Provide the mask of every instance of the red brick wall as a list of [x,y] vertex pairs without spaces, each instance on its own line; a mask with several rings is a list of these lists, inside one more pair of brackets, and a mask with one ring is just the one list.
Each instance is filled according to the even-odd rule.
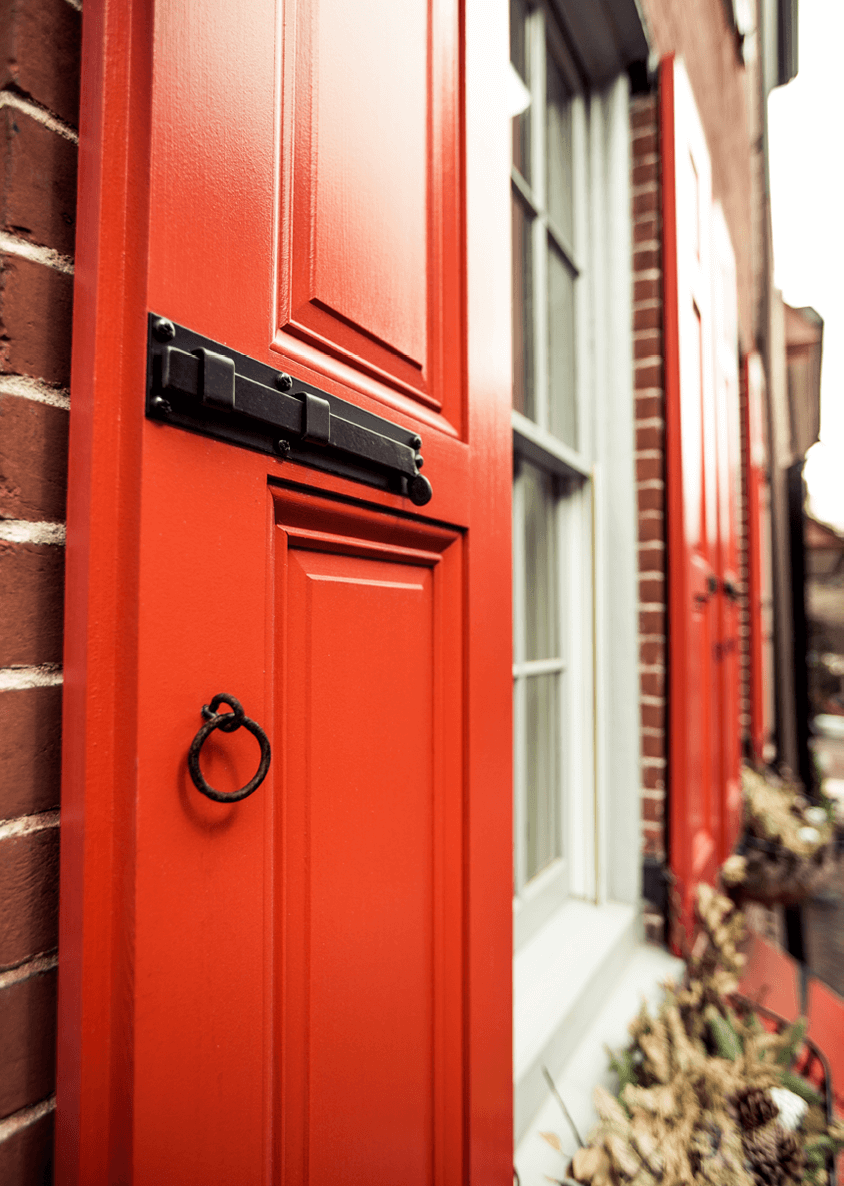
[[[641,790],[642,841],[645,860],[660,865],[666,858],[665,820],[666,796],[666,625],[664,474],[665,442],[662,315],[661,232],[659,214],[659,185],[658,102],[656,93],[632,97],[630,109],[632,156],[633,320],[638,522],[640,702],[642,747]],[[650,939],[662,940],[665,920],[655,904],[645,908],[645,926]]]
[[744,351],[752,346],[754,319],[754,185],[756,161],[752,148],[751,121],[753,114],[755,75],[743,63],[740,43],[729,25],[724,0],[641,0],[653,47],[661,57],[671,53],[683,57],[704,129],[712,163],[712,182],[714,198],[722,203],[736,257],[740,338]]
[[0,1181],[6,1186],[50,1182],[55,1073],[55,1015],[57,926],[64,514],[75,222],[80,10],[71,0],[0,0],[0,265],[0,688],[0,1002]]

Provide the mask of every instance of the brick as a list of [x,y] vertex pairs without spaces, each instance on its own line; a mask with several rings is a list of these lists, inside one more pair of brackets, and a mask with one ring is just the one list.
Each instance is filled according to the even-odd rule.
[[68,412],[64,409],[24,398],[0,395],[0,517],[41,521],[63,521],[65,514],[67,466]]
[[[636,479],[638,482],[659,479],[663,479],[663,459],[654,457],[645,457],[636,459]],[[639,538],[643,540],[649,538],[659,538],[656,536],[643,536],[640,528],[640,534]]]
[[0,86],[5,87],[11,84],[75,127],[78,123],[81,36],[81,14],[65,0],[0,0]]
[[649,541],[648,546],[639,549],[639,566],[640,572],[647,572],[658,571],[664,573],[666,561],[664,548],[660,546],[658,541]]
[[643,798],[641,802],[642,810],[642,819],[650,823],[663,823],[665,815],[664,802],[662,799],[650,798]]
[[633,287],[633,298],[634,304],[643,301],[659,301],[661,298],[661,281],[656,278],[646,278],[642,279],[635,279]]
[[642,364],[636,365],[634,375],[634,384],[636,388],[643,387],[649,388],[662,385],[663,377],[663,370],[662,363],[653,363],[643,362]]
[[639,599],[643,602],[663,602],[665,599],[665,582],[663,578],[648,577],[639,581]]
[[649,358],[661,355],[662,340],[662,336],[659,330],[647,330],[637,335],[634,341],[634,359],[640,359]]
[[0,918],[0,968],[14,967],[34,955],[55,949],[57,942],[59,827],[49,827],[40,830],[0,840],[0,900],[4,903]]
[[[644,757],[663,757],[665,754],[665,742],[663,736],[644,735],[642,738],[642,752]],[[654,815],[646,818],[662,819],[662,812],[658,816]]]
[[0,992],[0,1067],[4,1068],[0,1080],[0,1118],[45,1099],[54,1091],[55,1081],[56,1003],[56,971],[52,970],[13,984]]
[[656,213],[659,208],[659,194],[656,186],[643,189],[641,192],[635,193],[632,199],[632,210],[634,217],[647,213]]
[[631,183],[633,187],[659,181],[659,166],[655,157],[644,162],[636,162],[631,172]]
[[[664,492],[662,488],[652,486],[643,489],[639,489],[637,493],[637,502],[639,512],[654,510],[660,511],[664,510]],[[657,429],[646,430],[653,435],[655,439],[662,435]],[[637,445],[639,441],[639,430],[637,430]]]
[[665,713],[664,709],[655,705],[643,704],[640,707],[640,714],[641,724],[643,728],[665,728]]
[[646,155],[655,155],[658,151],[658,136],[655,128],[643,128],[636,133],[632,138],[631,151],[631,156],[634,161],[640,157]]
[[22,1129],[0,1144],[0,1182],[13,1186],[52,1186],[53,1170],[54,1113],[50,1112]]
[[[664,448],[665,438],[664,428],[660,426],[643,425],[636,428],[636,451],[659,449]],[[650,509],[658,509],[662,505],[660,504]]]
[[635,222],[633,226],[633,239],[634,245],[639,243],[648,242],[658,242],[659,238],[659,223],[657,218],[648,216]]
[[634,252],[633,257],[633,269],[634,273],[645,270],[657,269],[661,265],[661,255],[658,247],[651,246]]
[[70,371],[73,277],[49,267],[17,256],[5,255],[0,274],[0,370],[35,377],[65,388],[69,387]]
[[[665,647],[663,642],[651,641],[642,641],[640,644],[640,662],[644,665],[664,665],[665,659]],[[661,749],[660,751],[648,752],[648,756],[658,757],[665,756]]]
[[649,329],[659,330],[661,339],[662,319],[662,311],[660,306],[656,304],[649,308],[639,308],[634,311],[633,320],[633,330],[638,331]]
[[4,228],[17,235],[72,256],[74,250],[76,201],[77,149],[74,143],[46,127],[24,112],[8,106],[1,112],[0,133],[4,138],[3,170],[0,180],[0,219]]
[[642,635],[650,635],[660,634],[665,636],[666,616],[663,610],[650,610],[640,611],[639,615],[639,630]]
[[653,767],[643,766],[642,773],[642,780],[643,786],[647,789],[664,791],[665,787],[665,781],[664,772],[660,769]]
[[39,664],[60,661],[62,656],[64,550],[61,546],[0,543],[0,603],[4,607],[0,619],[0,666]]
[[637,420],[657,418],[663,418],[664,414],[664,399],[662,395],[648,395],[646,396],[637,394],[635,405],[635,414]]
[[7,819],[44,812],[58,806],[60,788],[62,687],[57,686],[0,691],[0,818]]
[[631,102],[630,125],[631,130],[645,130],[655,132],[657,115],[656,106],[651,97],[648,96],[640,100],[639,98]]
[[643,694],[655,696],[664,696],[665,692],[665,674],[661,672],[644,672],[640,674],[640,689]]

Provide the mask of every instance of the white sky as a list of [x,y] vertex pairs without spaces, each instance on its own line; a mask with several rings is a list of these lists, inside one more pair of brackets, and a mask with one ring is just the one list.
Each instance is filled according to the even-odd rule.
[[769,135],[775,281],[789,305],[814,307],[824,320],[820,443],[809,452],[806,468],[810,513],[844,530],[844,93],[841,48],[844,43],[844,2],[840,0],[799,0],[799,75],[786,87],[773,90],[769,100]]

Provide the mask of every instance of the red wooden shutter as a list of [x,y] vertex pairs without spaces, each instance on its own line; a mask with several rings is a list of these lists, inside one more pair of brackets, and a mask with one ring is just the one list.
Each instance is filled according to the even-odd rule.
[[[57,1165],[58,1183],[202,1186],[323,1186],[338,1181],[427,1185],[511,1180],[510,394],[507,124],[497,84],[507,71],[507,15],[501,0],[377,0],[362,6],[338,0],[91,0],[85,19],[69,510]],[[179,427],[145,415],[147,318],[150,311],[278,372],[419,436],[434,498],[423,510],[382,475],[323,469]],[[271,738],[269,777],[250,798],[224,804],[202,797],[191,782],[185,758],[205,704],[220,691],[237,697]],[[228,793],[254,773],[258,748],[248,733],[215,731],[201,753],[206,779]],[[276,398],[276,373],[261,398]]]
[[661,140],[663,156],[663,219],[665,290],[665,353],[668,525],[670,861],[687,919],[694,883],[713,878],[717,860],[718,808],[715,784],[716,749],[714,744],[713,715],[716,705],[711,648],[716,636],[717,483],[714,463],[716,427],[713,411],[713,331],[711,311],[711,192],[709,155],[684,66],[670,58],[663,62],[660,75]]
[[721,208],[713,205],[709,155],[691,87],[683,65],[669,57],[661,67],[661,121],[663,161],[663,204],[668,525],[670,861],[678,884],[680,913],[674,942],[682,943],[682,928],[689,924],[695,883],[712,880],[735,839],[741,822],[739,700],[737,501],[739,459],[736,286],[734,256]]
[[757,761],[765,761],[771,758],[773,721],[773,613],[770,564],[770,492],[767,476],[766,435],[764,425],[765,393],[765,377],[761,358],[757,351],[750,351],[745,358],[744,371],[746,391],[745,412],[745,452],[743,460],[745,472],[748,568],[747,591],[750,637],[750,732],[753,754]]
[[729,854],[738,836],[742,823],[740,688],[740,658],[739,618],[740,604],[738,538],[738,494],[740,487],[740,451],[737,298],[735,259],[726,222],[720,204],[716,204],[713,217],[714,386],[717,433],[717,544],[718,614],[717,637],[713,651],[717,702],[718,762],[716,768],[721,800],[721,824],[718,853],[719,864]]

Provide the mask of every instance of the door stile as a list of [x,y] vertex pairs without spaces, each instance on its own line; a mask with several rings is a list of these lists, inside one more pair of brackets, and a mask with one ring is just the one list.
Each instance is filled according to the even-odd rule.
[[510,427],[511,385],[509,130],[503,88],[490,80],[504,78],[509,60],[507,5],[501,0],[466,0],[463,12],[464,32],[463,153],[466,191],[467,437],[485,463],[473,469],[469,491],[470,531],[467,543],[466,646],[467,714],[465,720],[467,744],[465,825],[467,834],[466,895],[468,983],[466,1081],[469,1094],[466,1180],[474,1186],[502,1186],[512,1179],[512,721],[511,512],[512,438]]
[[138,507],[142,419],[135,403],[145,372],[143,339],[148,231],[150,133],[152,6],[150,0],[104,1],[90,5],[83,26],[77,237],[75,275],[67,527],[64,674],[56,1141],[56,1180],[62,1186],[130,1180],[132,1061],[132,944],[137,651]]

